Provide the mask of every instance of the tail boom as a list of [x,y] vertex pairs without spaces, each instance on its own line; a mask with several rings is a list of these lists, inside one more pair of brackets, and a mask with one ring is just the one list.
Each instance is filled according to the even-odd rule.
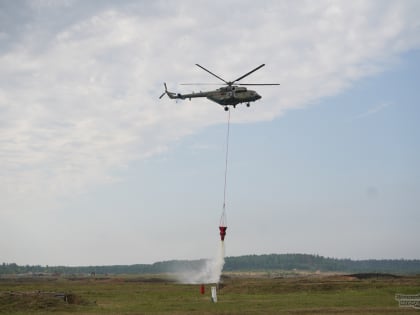
[[166,95],[171,99],[188,99],[200,97],[207,97],[209,93],[203,92],[187,94],[176,93],[168,91],[166,83],[164,83],[165,91],[160,95],[159,99],[160,99],[165,95]]

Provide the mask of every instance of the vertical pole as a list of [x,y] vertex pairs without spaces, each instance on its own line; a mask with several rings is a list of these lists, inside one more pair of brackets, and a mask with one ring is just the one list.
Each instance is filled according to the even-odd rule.
[[212,286],[211,289],[211,297],[213,302],[216,303],[217,303],[217,295],[216,286]]

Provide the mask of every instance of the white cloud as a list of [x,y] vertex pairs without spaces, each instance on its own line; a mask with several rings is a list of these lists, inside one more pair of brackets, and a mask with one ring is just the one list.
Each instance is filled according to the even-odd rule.
[[[163,151],[173,142],[204,127],[225,121],[220,108],[210,101],[198,100],[175,103],[166,99],[158,101],[165,80],[172,90],[189,91],[176,85],[181,82],[214,81],[206,73],[194,66],[197,61],[228,80],[235,78],[263,62],[268,65],[248,78],[247,82],[281,82],[281,87],[260,88],[263,99],[248,110],[235,110],[235,121],[256,121],[272,119],[289,109],[302,107],[317,99],[340,92],[353,81],[381,70],[400,53],[419,46],[418,2],[326,1],[310,2],[236,2],[209,4],[185,1],[175,3],[159,2],[147,6],[139,2],[127,2],[120,5],[104,4],[96,8],[89,3],[84,13],[84,2],[65,2],[62,7],[53,5],[48,1],[40,1],[23,10],[32,18],[19,29],[13,25],[0,34],[0,51],[0,199],[2,208],[15,209],[27,208],[29,200],[47,202],[57,196],[78,193],[96,185],[115,180],[113,172],[134,160],[152,156]],[[10,12],[19,14],[17,7]]]
[[358,114],[358,118],[364,118],[368,116],[373,115],[383,110],[387,107],[391,105],[390,103],[382,103],[378,105],[373,107],[367,111],[359,115]]

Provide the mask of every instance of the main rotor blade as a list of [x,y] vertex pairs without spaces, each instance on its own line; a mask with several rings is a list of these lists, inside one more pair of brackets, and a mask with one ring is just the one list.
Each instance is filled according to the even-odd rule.
[[209,73],[217,78],[221,80],[227,84],[229,84],[228,82],[223,79],[207,69],[202,66],[198,64],[195,64],[199,67],[205,71]]
[[224,85],[226,84],[218,83],[180,83],[180,85],[214,85],[221,86],[219,85]]
[[265,66],[265,64],[261,64],[261,65],[252,70],[244,75],[233,81],[231,82],[233,83],[239,81],[249,75],[256,71],[264,66]]
[[236,84],[234,85],[245,86],[266,86],[281,85],[278,83],[254,83],[246,84],[248,83],[244,83],[240,84]]

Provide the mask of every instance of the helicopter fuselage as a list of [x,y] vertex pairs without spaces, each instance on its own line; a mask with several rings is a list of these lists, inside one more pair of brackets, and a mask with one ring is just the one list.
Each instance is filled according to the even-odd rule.
[[195,92],[188,94],[174,94],[177,96],[173,98],[188,99],[200,97],[204,97],[223,106],[231,105],[234,106],[241,103],[246,103],[253,102],[257,100],[261,99],[261,97],[256,91],[250,90],[244,87],[234,86],[227,86],[212,91],[202,92]]

